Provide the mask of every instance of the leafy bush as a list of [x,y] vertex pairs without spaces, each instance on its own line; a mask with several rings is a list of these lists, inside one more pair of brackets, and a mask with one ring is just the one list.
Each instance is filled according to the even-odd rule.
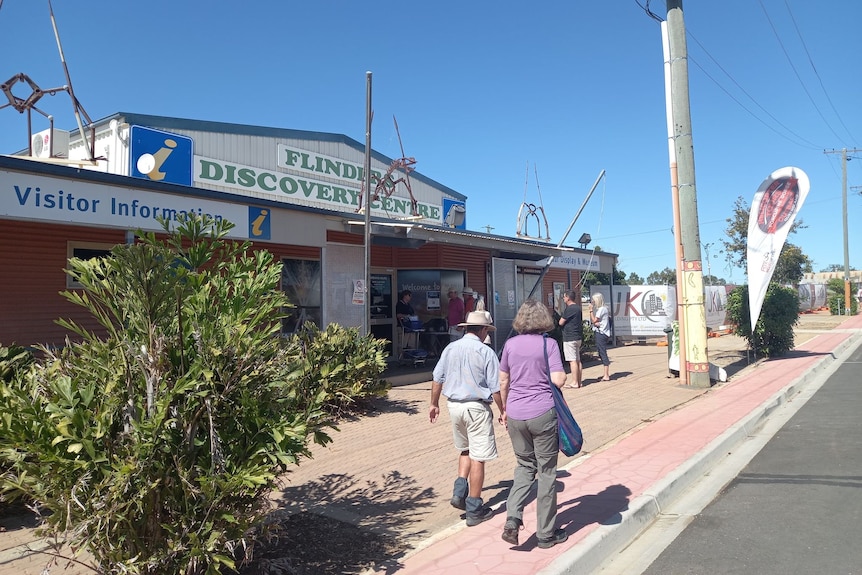
[[[844,280],[840,278],[832,278],[827,281],[827,303],[831,315],[846,315],[845,287]],[[855,297],[851,294],[850,301],[850,309],[851,315],[856,315],[858,308],[858,302]]]
[[747,339],[750,347],[756,355],[769,357],[782,355],[793,348],[794,344],[793,328],[798,321],[799,300],[796,290],[779,286],[775,283],[769,283],[761,311],[754,331],[751,327],[748,291],[748,285],[739,286],[728,295],[727,312],[728,321],[735,326],[734,333]]
[[581,357],[588,357],[592,351],[597,350],[595,340],[595,333],[588,319],[584,321],[583,336],[583,342],[581,352]]
[[[0,456],[13,466],[4,484],[35,501],[45,512],[43,534],[67,540],[73,550],[88,550],[99,573],[211,575],[231,570],[267,510],[268,496],[280,474],[309,453],[309,441],[328,444],[335,422],[327,404],[344,405],[354,397],[381,392],[381,343],[357,337],[354,331],[336,329],[288,342],[279,337],[281,313],[289,303],[279,289],[280,266],[267,251],[252,252],[247,242],[226,242],[231,223],[193,216],[181,221],[164,242],[142,232],[138,244],[115,247],[108,258],[70,261],[70,272],[85,290],[63,293],[67,299],[88,309],[108,333],[103,339],[71,321],[58,321],[81,339],[57,351],[44,349],[45,359],[0,385],[0,434],[5,440]],[[327,352],[338,348],[338,359]]]
[[[0,382],[7,383],[11,382],[18,374],[29,366],[33,361],[33,354],[25,348],[15,345],[7,347],[0,346]],[[0,484],[0,510],[3,504],[14,500],[21,494],[15,490],[4,490]],[[0,476],[4,475],[9,469],[9,465],[0,459]],[[0,433],[0,446],[8,444],[7,439]],[[7,417],[4,413],[1,417]],[[0,400],[0,405],[2,405],[2,400]]]
[[0,346],[0,381],[9,382],[12,380],[15,373],[27,368],[33,361],[33,355],[31,351],[23,347],[14,344],[7,347]]
[[323,408],[329,413],[337,417],[354,412],[362,407],[365,400],[385,395],[391,387],[389,383],[379,378],[386,366],[385,355],[386,340],[373,338],[360,338],[357,328],[348,328],[332,323],[322,333],[315,324],[309,322],[293,337],[287,341],[287,352],[289,356],[303,357],[303,361],[293,364],[292,377],[304,387],[317,388],[327,393],[328,398]]

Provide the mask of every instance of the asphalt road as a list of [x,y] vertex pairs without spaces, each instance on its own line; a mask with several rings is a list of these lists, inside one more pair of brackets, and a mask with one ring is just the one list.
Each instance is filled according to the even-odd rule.
[[824,382],[711,503],[698,513],[643,572],[649,575],[709,574],[713,575],[736,574],[862,574],[862,346],[859,346]]

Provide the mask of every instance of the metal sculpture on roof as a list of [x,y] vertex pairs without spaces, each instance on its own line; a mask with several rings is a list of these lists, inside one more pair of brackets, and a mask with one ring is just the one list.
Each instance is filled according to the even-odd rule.
[[[382,196],[389,197],[396,191],[398,184],[404,184],[409,196],[411,204],[411,213],[413,217],[419,217],[417,206],[417,201],[413,195],[409,174],[415,170],[416,158],[405,156],[403,144],[395,115],[392,116],[401,151],[402,156],[392,161],[384,174],[380,175],[375,173],[371,173],[371,180],[374,186],[374,190],[369,203],[376,201]],[[364,184],[360,193],[359,212],[364,208],[364,200],[365,192]]]

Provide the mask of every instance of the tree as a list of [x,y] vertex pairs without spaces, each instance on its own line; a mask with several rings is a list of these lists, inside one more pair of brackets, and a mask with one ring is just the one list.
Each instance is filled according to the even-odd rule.
[[[833,272],[844,272],[844,264],[831,264],[826,267],[820,270],[820,271],[824,273]],[[850,266],[848,271],[856,271],[856,268],[854,266]]]
[[812,263],[799,247],[792,243],[786,242],[777,261],[773,276],[771,281],[784,285],[797,285],[803,277],[804,273],[813,271]]
[[676,270],[667,267],[662,270],[663,271],[650,273],[647,278],[647,285],[676,285]]
[[724,278],[720,278],[713,275],[704,274],[703,279],[703,284],[706,285],[720,286],[728,284]]
[[[583,284],[585,287],[589,287],[593,285],[610,285],[610,274],[591,272],[586,272],[583,277]],[[614,285],[627,285],[626,277],[626,273],[617,267],[614,267],[613,272],[613,280]],[[600,246],[596,246],[594,251],[602,251]]]
[[628,285],[644,285],[644,279],[639,276],[636,272],[632,272],[632,273],[628,275],[627,279]]
[[114,247],[107,258],[69,260],[70,273],[85,289],[63,293],[67,299],[91,312],[108,335],[101,337],[70,320],[58,321],[81,339],[59,350],[41,349],[44,359],[0,384],[0,412],[15,416],[0,417],[1,457],[11,468],[3,477],[3,486],[29,498],[44,512],[43,535],[68,543],[73,550],[89,552],[97,573],[215,575],[233,569],[269,510],[269,497],[278,477],[310,452],[309,443],[327,444],[334,420],[327,403],[386,390],[376,377],[384,367],[382,342],[336,326],[285,341],[279,335],[281,317],[289,303],[279,287],[281,266],[268,251],[252,251],[249,242],[227,242],[230,222],[194,216],[179,221],[173,233],[163,221],[168,238],[160,242],[153,233],[141,233],[139,243]]
[[751,327],[748,289],[747,285],[739,286],[728,295],[726,312],[728,321],[735,326],[734,333],[747,339],[750,347],[757,355],[770,357],[783,355],[794,347],[794,336],[793,327],[798,321],[799,298],[795,289],[782,287],[772,281],[767,289],[760,315],[755,328]]
[[[750,208],[744,197],[739,196],[734,204],[732,217],[726,219],[727,225],[725,231],[728,239],[721,239],[724,249],[725,258],[728,263],[742,269],[747,269],[747,257],[748,227],[750,212]],[[798,247],[789,242],[785,242],[778,259],[772,282],[796,284],[803,276],[803,272],[812,270],[812,262]],[[791,234],[806,227],[801,219],[796,219],[789,230]]]

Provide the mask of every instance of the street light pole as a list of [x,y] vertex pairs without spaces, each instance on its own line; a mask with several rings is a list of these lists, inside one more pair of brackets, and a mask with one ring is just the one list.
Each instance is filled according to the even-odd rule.
[[371,276],[370,214],[371,194],[371,136],[372,114],[371,98],[372,92],[372,72],[366,71],[366,139],[364,163],[364,186],[365,190],[364,199],[364,259],[365,283],[363,322],[363,335],[368,336],[370,332],[371,294],[370,288]]

